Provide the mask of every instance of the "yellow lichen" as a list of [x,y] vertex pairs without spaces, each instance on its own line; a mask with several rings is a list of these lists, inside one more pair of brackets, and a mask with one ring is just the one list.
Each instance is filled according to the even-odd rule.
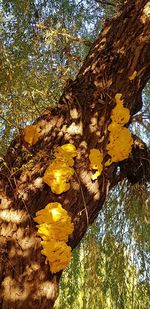
[[54,154],[55,155],[55,159],[54,160],[47,169],[43,177],[43,181],[48,184],[51,188],[52,192],[56,194],[60,194],[69,190],[70,186],[69,180],[72,175],[74,174],[74,170],[72,167],[74,163],[73,159],[77,154],[75,146],[72,144],[67,144],[60,147],[57,147]]
[[130,81],[134,80],[137,75],[137,71],[134,71],[132,75],[130,77],[129,75],[129,79]]
[[91,149],[90,152],[89,157],[90,163],[90,167],[92,170],[96,170],[96,172],[94,173],[92,172],[91,178],[92,180],[96,180],[98,176],[100,176],[102,172],[103,168],[102,162],[103,160],[103,154],[97,149]]
[[116,102],[116,106],[112,111],[111,119],[112,121],[110,125],[108,127],[109,132],[110,130],[109,138],[109,142],[107,146],[106,145],[106,149],[111,158],[105,163],[105,167],[111,164],[112,162],[116,162],[121,161],[127,158],[128,158],[129,154],[130,154],[133,142],[133,140],[131,134],[127,128],[123,127],[129,120],[130,118],[130,114],[128,109],[123,107],[123,102],[121,99],[122,95],[121,93],[117,93],[115,97]]
[[73,232],[73,224],[71,223],[71,219],[65,209],[63,209],[60,203],[54,202],[55,203],[50,203],[43,209],[37,212],[34,221],[39,224],[38,227],[38,234],[43,240],[41,243],[43,247],[42,253],[46,256],[50,264],[51,272],[55,273],[59,271],[64,269],[69,263],[71,258],[71,249],[66,243],[68,240],[69,235]]
[[26,141],[28,144],[32,145],[36,144],[39,139],[41,130],[39,126],[37,125],[30,125],[26,127],[25,127],[23,131],[25,143]]

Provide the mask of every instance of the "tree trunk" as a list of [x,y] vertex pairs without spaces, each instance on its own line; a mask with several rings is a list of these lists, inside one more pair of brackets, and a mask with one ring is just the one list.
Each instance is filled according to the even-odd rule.
[[[74,231],[69,240],[69,245],[73,248],[78,245],[89,225],[93,223],[104,203],[109,190],[119,181],[125,177],[134,182],[149,179],[148,161],[141,159],[149,156],[149,151],[141,141],[136,141],[133,147],[132,156],[124,162],[112,164],[108,167],[104,166],[102,175],[93,182],[90,177],[88,156],[90,148],[98,148],[102,150],[105,156],[104,163],[108,159],[106,148],[108,141],[108,126],[112,109],[115,105],[115,93],[122,93],[124,105],[130,109],[131,116],[141,109],[142,105],[141,91],[148,80],[150,73],[150,2],[145,0],[127,0],[117,16],[103,30],[93,45],[79,73],[74,81],[70,81],[60,99],[57,107],[46,111],[36,122],[41,126],[41,139],[33,146],[29,146],[24,140],[22,133],[14,140],[9,148],[1,170],[1,264],[1,299],[0,304],[2,309],[19,308],[52,308],[58,293],[57,289],[61,273],[51,274],[49,266],[41,252],[40,238],[35,235],[37,230],[33,219],[36,211],[43,208],[50,202],[60,202],[70,215],[74,224]],[[52,162],[55,147],[66,143],[73,143],[78,151],[74,167],[75,173],[71,180],[71,186],[70,190],[59,195],[53,194],[48,186],[41,181],[47,166]],[[140,176],[133,167],[140,164]],[[136,71],[137,73],[133,80],[128,79]],[[118,165],[120,168],[120,174],[116,173]],[[129,168],[132,163],[133,169]]]

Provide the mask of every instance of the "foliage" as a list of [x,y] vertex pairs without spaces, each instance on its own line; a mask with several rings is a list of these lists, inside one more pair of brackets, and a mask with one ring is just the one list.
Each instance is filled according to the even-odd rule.
[[123,187],[117,187],[110,196],[106,204],[95,223],[90,229],[81,244],[80,247],[74,250],[74,257],[70,266],[67,271],[63,274],[59,296],[57,300],[55,308],[64,308],[68,309],[75,308],[109,309],[136,308],[147,309],[150,295],[149,268],[148,270],[149,261],[150,243],[149,239],[150,227],[149,223],[150,215],[148,212],[148,201],[149,197],[146,189],[138,185],[129,188],[126,182]]
[[3,0],[0,7],[1,35],[1,47],[0,51],[1,67],[0,78],[1,82],[0,87],[0,103],[2,108],[2,112],[1,116],[2,122],[0,130],[2,143],[2,153],[4,153],[15,132],[20,130],[25,124],[30,123],[40,115],[46,108],[56,104],[68,79],[74,78],[90,46],[91,42],[97,34],[100,29],[99,18],[101,15],[101,10],[96,6],[94,1],[91,3],[93,8],[89,10],[90,4],[83,1],[78,3],[74,0],[52,1],[51,0],[35,2],[33,0],[24,2],[15,0],[7,1]]
[[133,122],[131,126],[130,126],[133,133],[140,137],[149,147],[150,145],[149,133],[150,131],[150,82],[148,82],[143,92],[142,98],[143,100],[143,106],[142,111],[138,112],[134,118],[133,116]]

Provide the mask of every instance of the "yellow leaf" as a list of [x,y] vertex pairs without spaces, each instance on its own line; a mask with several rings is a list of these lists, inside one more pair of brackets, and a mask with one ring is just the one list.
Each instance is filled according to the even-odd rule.
[[25,127],[23,131],[24,135],[24,139],[28,144],[32,145],[36,144],[36,143],[38,140],[40,136],[41,129],[37,126],[39,125],[30,125],[26,127]]
[[134,71],[132,75],[130,77],[129,75],[129,79],[130,81],[134,80],[137,75],[137,71]]
[[105,164],[106,167],[111,165],[112,164],[112,160],[110,159],[106,161]]

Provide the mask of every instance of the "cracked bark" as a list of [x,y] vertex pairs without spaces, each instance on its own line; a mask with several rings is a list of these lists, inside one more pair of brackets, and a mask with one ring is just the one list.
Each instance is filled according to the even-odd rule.
[[[149,1],[143,0],[130,0],[125,2],[120,12],[103,30],[91,48],[78,75],[74,81],[70,81],[60,99],[57,107],[46,111],[36,122],[41,125],[41,138],[35,145],[30,147],[24,142],[22,133],[13,141],[9,148],[1,169],[1,260],[0,264],[1,298],[0,304],[2,309],[19,308],[52,308],[57,296],[57,286],[62,272],[54,275],[50,273],[49,267],[41,253],[40,240],[36,235],[36,229],[33,219],[36,211],[44,207],[50,202],[56,201],[60,202],[70,215],[74,224],[74,231],[69,240],[69,245],[73,248],[78,245],[89,225],[93,223],[103,205],[109,190],[122,178],[127,177],[131,182],[148,181],[150,177],[148,172],[149,164],[149,151],[144,144],[135,144],[133,151],[129,159],[117,164],[113,164],[108,168],[104,168],[102,175],[97,181],[92,182],[89,175],[89,165],[88,156],[90,148],[98,148],[103,150],[106,162],[107,156],[105,149],[108,139],[107,127],[110,122],[111,111],[115,104],[114,98],[116,93],[122,93],[125,106],[129,108],[132,116],[142,108],[141,92],[150,76],[150,36],[149,32],[150,18],[147,10]],[[58,196],[52,193],[49,187],[41,181],[45,170],[53,158],[54,148],[68,142],[74,143],[78,150],[78,155],[75,161],[75,173],[71,180],[71,190]],[[120,166],[120,178],[115,176],[117,166]],[[137,70],[137,75],[132,82],[128,79]],[[135,177],[135,169],[139,170]],[[134,167],[131,171],[130,164]],[[100,142],[102,135],[104,139]]]

